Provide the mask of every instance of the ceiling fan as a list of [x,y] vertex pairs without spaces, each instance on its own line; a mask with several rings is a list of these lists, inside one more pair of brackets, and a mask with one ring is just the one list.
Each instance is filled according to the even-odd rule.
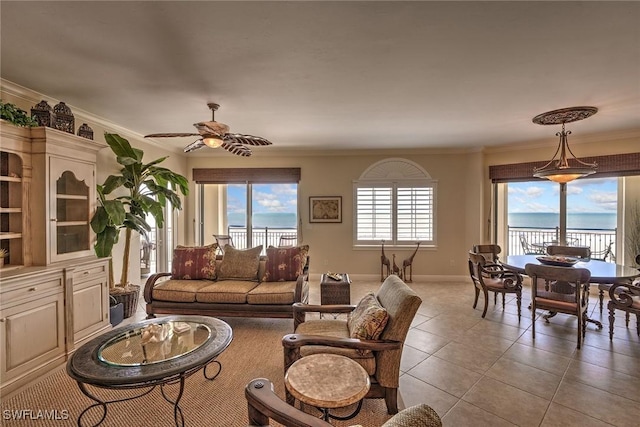
[[221,147],[233,154],[246,157],[251,156],[251,149],[246,145],[257,146],[273,145],[267,139],[260,137],[233,133],[229,133],[229,126],[223,123],[216,122],[214,116],[215,112],[220,106],[215,103],[207,103],[212,112],[212,121],[201,122],[193,124],[199,133],[160,133],[145,135],[145,138],[174,137],[178,137],[199,136],[200,138],[185,147],[183,151],[187,153],[206,146],[213,148]]

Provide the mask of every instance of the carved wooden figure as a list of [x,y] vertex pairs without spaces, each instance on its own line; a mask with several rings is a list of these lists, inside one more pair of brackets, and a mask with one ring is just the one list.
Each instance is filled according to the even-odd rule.
[[[407,282],[412,282],[412,263],[421,243],[422,242],[417,242],[417,246],[415,250],[411,256],[403,261],[403,268],[402,266],[404,280]],[[407,276],[407,266],[409,269],[409,276]],[[406,278],[409,277],[408,279]]]
[[[390,261],[388,257],[386,257],[384,250],[384,240],[382,240],[382,244],[381,265],[381,282],[385,280],[384,279],[390,275],[391,271],[391,265]],[[385,265],[386,267],[386,274],[385,276],[383,272]]]
[[393,254],[393,263],[392,270],[393,274],[397,275],[398,276],[402,279],[402,271],[396,263],[395,258],[396,260],[396,254]]

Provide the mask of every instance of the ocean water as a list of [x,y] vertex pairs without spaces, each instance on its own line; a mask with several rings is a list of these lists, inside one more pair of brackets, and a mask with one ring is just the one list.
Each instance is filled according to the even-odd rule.
[[[267,227],[272,228],[296,228],[297,224],[297,213],[253,213],[253,228],[263,228]],[[231,226],[238,226],[242,227],[246,226],[246,214],[242,213],[230,213],[228,216],[228,224]]]
[[[615,229],[617,224],[617,213],[569,213],[567,217],[567,229],[601,229],[608,230]],[[559,213],[508,213],[508,222],[510,227],[549,228],[553,228],[559,226]]]

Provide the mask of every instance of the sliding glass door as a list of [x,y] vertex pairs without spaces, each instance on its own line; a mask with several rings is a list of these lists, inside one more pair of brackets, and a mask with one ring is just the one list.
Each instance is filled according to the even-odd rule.
[[298,236],[299,242],[301,238],[298,234],[298,183],[252,183],[234,184],[208,184],[202,185],[200,234],[202,243],[213,242],[213,235],[225,234],[231,237],[236,248],[247,248],[262,245],[265,250],[270,245],[277,246],[281,236]]
[[546,246],[563,242],[569,245],[590,247],[595,257],[604,258],[608,261],[614,261],[617,238],[618,218],[622,203],[618,203],[619,178],[594,178],[575,180],[563,186],[554,182],[541,180],[500,184],[506,191],[504,210],[506,214],[506,240],[509,254],[536,253],[544,253]]

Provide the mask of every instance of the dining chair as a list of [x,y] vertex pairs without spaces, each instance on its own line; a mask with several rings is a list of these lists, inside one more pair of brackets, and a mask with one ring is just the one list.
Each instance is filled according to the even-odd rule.
[[[610,299],[608,303],[609,317],[609,332],[610,340],[612,340],[614,332],[615,310],[620,310],[625,312],[625,319],[626,327],[629,328],[630,314],[636,314],[637,334],[640,338],[640,279],[636,279],[633,283],[618,283],[610,285],[609,294]],[[640,256],[638,254],[637,261]]]
[[488,262],[493,263],[498,263],[499,259],[499,255],[502,251],[500,246],[496,244],[481,244],[479,245],[474,245],[472,249],[473,252],[483,255]]
[[506,270],[499,264],[488,262],[482,254],[473,251],[469,251],[468,267],[471,279],[474,285],[475,296],[473,308],[476,308],[480,292],[484,294],[484,306],[482,318],[486,316],[488,305],[489,290],[494,293],[494,305],[497,305],[497,296],[499,292],[502,296],[502,306],[504,311],[505,305],[505,294],[510,293],[516,295],[518,318],[520,321],[521,311],[521,303],[522,277],[517,273]]
[[[591,276],[589,270],[582,268],[549,266],[533,264],[526,264],[525,272],[531,279],[531,292],[532,336],[535,340],[535,321],[537,309],[548,310],[554,313],[563,313],[576,316],[578,320],[577,336],[577,348],[580,349],[585,335],[589,292],[589,280]],[[544,316],[548,324],[548,316]]]
[[546,254],[554,256],[564,256],[582,259],[586,260],[590,259],[591,255],[591,251],[589,247],[577,246],[550,245],[546,247]]
[[527,238],[525,234],[521,233],[519,236],[520,242],[525,255],[545,254],[544,253],[542,249],[543,248],[536,248],[534,247],[529,243]]
[[298,244],[298,236],[296,235],[281,235],[279,239],[278,247],[292,247]]
[[231,247],[235,247],[232,237],[229,235],[215,235],[214,233],[213,237],[215,238],[218,245],[218,249],[222,255],[223,253],[224,255],[224,248],[227,244],[231,246]]

